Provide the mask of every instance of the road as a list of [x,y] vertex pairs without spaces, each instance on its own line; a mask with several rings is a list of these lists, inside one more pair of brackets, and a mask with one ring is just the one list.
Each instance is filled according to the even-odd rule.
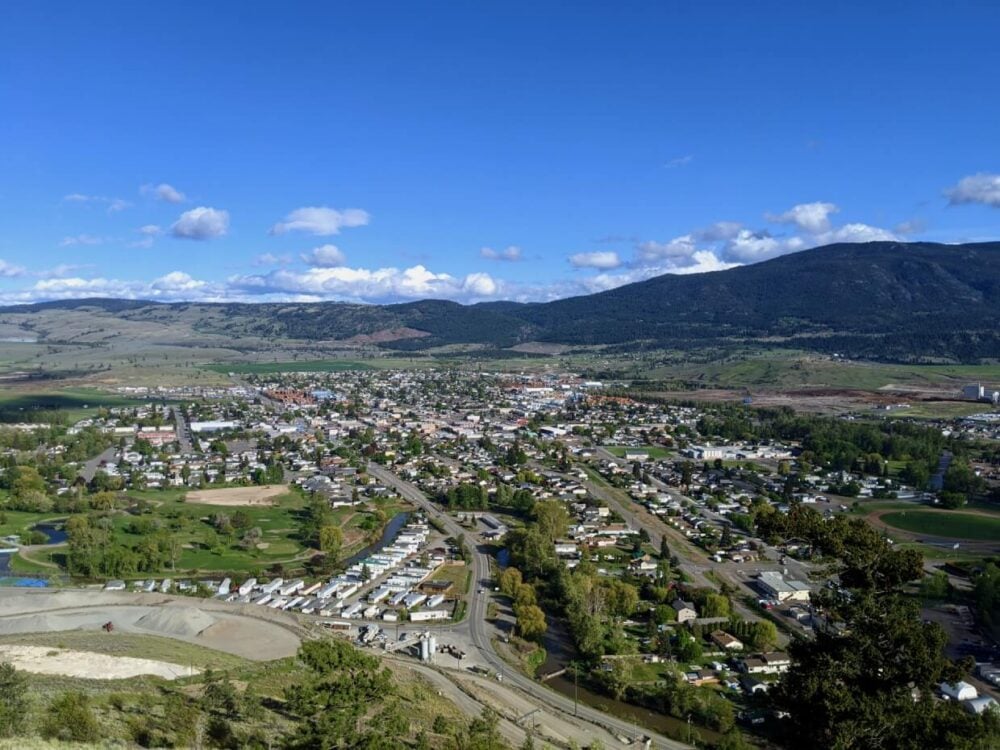
[[[472,551],[472,569],[475,582],[467,618],[453,629],[465,631],[480,654],[482,660],[503,677],[504,683],[519,689],[550,709],[560,713],[565,721],[574,722],[574,707],[579,718],[623,736],[633,737],[637,729],[634,724],[582,704],[575,705],[574,701],[511,669],[496,652],[492,642],[492,629],[486,619],[488,596],[477,593],[480,588],[492,589],[489,556],[477,545]],[[456,537],[467,532],[428,499],[421,490],[383,467],[371,462],[367,471],[379,480],[396,489],[403,497],[424,510],[427,514],[440,522],[448,533]],[[652,747],[667,750],[684,750],[689,746],[644,729],[643,733],[651,739]]]
[[79,473],[88,483],[93,479],[102,462],[109,463],[113,462],[116,454],[116,448],[112,447],[107,449],[99,455],[91,459],[84,464]]

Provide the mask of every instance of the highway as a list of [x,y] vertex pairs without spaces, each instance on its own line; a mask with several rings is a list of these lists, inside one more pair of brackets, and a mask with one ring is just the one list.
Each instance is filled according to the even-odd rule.
[[[575,706],[574,701],[513,670],[500,657],[493,646],[491,627],[485,619],[489,596],[478,593],[480,588],[491,591],[493,585],[488,555],[477,546],[472,549],[472,567],[475,584],[470,594],[471,598],[467,619],[452,629],[467,634],[485,662],[503,677],[504,683],[516,687],[553,711],[559,712],[564,720],[574,722],[574,708],[578,718],[605,728],[617,735],[632,738],[636,732],[636,725],[580,703]],[[456,537],[467,533],[462,527],[428,499],[420,489],[381,466],[370,462],[367,471],[379,480],[394,488],[406,499],[419,507],[442,524],[447,532]],[[642,728],[641,733],[651,739],[651,747],[666,750],[686,750],[689,746]]]

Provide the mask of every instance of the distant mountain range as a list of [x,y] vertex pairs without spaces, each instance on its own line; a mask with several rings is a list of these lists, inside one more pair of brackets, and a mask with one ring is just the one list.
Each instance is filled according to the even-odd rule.
[[244,304],[163,303],[97,299],[64,301],[0,308],[0,314],[33,315],[47,311],[92,308],[97,316],[167,324],[182,319],[198,333],[278,339],[365,343],[393,349],[420,350],[451,344],[477,344],[496,351],[531,342],[631,349],[639,347],[694,348],[749,343],[775,347],[791,347],[872,359],[906,361],[942,359],[964,361],[1000,360],[1000,243],[949,244],[877,242],[829,245],[726,271],[681,276],[668,274],[601,293],[544,303],[491,302],[465,306],[449,301],[430,300],[390,305],[334,303]]

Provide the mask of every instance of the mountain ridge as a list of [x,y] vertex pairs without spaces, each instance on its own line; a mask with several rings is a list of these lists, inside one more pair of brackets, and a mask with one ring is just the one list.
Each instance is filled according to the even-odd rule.
[[130,320],[167,320],[172,315],[206,313],[195,330],[221,332],[230,320],[238,319],[248,332],[258,336],[302,340],[344,341],[354,336],[372,336],[391,329],[418,331],[428,334],[379,343],[383,348],[417,350],[452,344],[474,344],[498,350],[530,341],[627,349],[643,346],[682,348],[748,342],[845,353],[854,356],[911,361],[938,358],[965,361],[1000,358],[1000,242],[962,244],[877,242],[828,245],[722,271],[687,275],[663,275],[602,292],[541,303],[498,301],[463,305],[452,301],[431,299],[382,305],[335,302],[299,303],[237,303],[165,302],[98,298],[56,301],[0,308],[0,315],[87,308]]

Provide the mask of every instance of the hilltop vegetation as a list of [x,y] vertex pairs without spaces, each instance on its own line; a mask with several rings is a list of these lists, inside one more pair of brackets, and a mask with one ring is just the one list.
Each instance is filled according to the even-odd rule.
[[665,347],[683,350],[740,343],[832,353],[884,361],[994,361],[1000,348],[1000,243],[954,245],[878,242],[830,245],[726,271],[682,276],[669,274],[596,294],[543,303],[492,302],[465,306],[450,301],[428,300],[384,306],[341,303],[237,304],[164,304],[117,300],[76,300],[0,309],[0,324],[50,345],[109,346],[120,336],[133,336],[165,347],[181,345],[259,351],[280,341],[366,345],[406,351],[426,350],[449,345],[473,345],[484,353],[530,342],[622,349]]

